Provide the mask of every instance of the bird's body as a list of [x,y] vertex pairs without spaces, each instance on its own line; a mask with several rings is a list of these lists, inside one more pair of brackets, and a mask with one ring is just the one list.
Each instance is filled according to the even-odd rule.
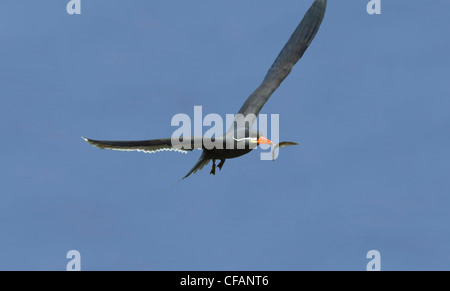
[[251,128],[259,112],[272,94],[289,74],[293,67],[302,56],[315,36],[323,19],[326,10],[327,0],[315,0],[310,8],[270,68],[261,84],[247,99],[240,109],[234,120],[232,127],[222,136],[215,139],[213,143],[208,139],[200,137],[183,137],[182,141],[175,142],[170,138],[139,141],[102,141],[83,138],[96,148],[129,151],[157,152],[166,150],[187,152],[196,149],[202,150],[202,155],[196,164],[184,178],[201,169],[212,160],[213,164],[211,174],[215,174],[216,160],[221,160],[217,166],[221,169],[226,159],[231,159],[247,154],[259,144],[272,144],[272,142],[263,136],[261,132]]

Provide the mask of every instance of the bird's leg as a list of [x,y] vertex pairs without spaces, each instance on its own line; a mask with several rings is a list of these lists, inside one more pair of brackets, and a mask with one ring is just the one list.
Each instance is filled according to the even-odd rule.
[[216,164],[215,163],[215,159],[212,159],[213,163],[212,165],[212,169],[210,173],[211,174],[215,175],[215,170]]
[[225,162],[225,159],[221,159],[221,161],[218,165],[219,170],[221,170],[221,169]]

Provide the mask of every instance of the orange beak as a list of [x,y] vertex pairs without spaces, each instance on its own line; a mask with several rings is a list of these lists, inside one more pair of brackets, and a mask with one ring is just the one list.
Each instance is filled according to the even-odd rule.
[[273,145],[272,141],[271,141],[263,136],[261,136],[257,141],[258,144],[266,144]]

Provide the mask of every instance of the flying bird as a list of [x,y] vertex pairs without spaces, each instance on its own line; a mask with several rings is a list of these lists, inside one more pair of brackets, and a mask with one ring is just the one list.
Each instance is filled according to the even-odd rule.
[[[269,98],[291,71],[293,67],[303,55],[318,31],[325,14],[327,0],[315,0],[273,63],[259,87],[247,98],[236,116],[230,129],[222,136],[209,141],[210,145],[203,137],[184,137],[181,141],[174,143],[171,138],[136,141],[115,141],[95,140],[82,137],[85,141],[98,148],[125,151],[140,151],[150,153],[162,151],[176,151],[187,152],[196,149],[203,150],[198,162],[194,166],[182,179],[186,178],[201,169],[212,160],[212,167],[211,174],[215,174],[216,166],[216,160],[220,160],[217,168],[222,169],[226,159],[235,158],[247,154],[259,144],[274,144],[258,130],[251,128],[257,116]],[[297,144],[292,142],[282,142],[275,147],[281,147]]]

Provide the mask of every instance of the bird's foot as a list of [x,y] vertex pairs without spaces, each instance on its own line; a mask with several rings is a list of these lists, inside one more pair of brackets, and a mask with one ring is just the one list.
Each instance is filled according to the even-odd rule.
[[221,170],[225,162],[225,159],[222,159],[220,163],[218,165],[219,170]]
[[212,168],[210,174],[216,175],[215,174],[215,167],[216,169],[215,159],[213,159],[213,163]]

